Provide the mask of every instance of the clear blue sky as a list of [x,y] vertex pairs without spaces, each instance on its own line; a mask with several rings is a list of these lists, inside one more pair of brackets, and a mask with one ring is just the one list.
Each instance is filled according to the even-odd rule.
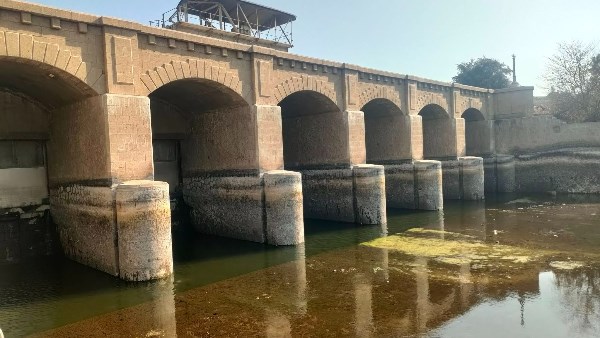
[[[574,40],[595,43],[600,35],[600,1],[596,0],[421,0],[286,0],[253,0],[255,2],[295,14],[298,18],[294,25],[294,47],[291,52],[304,55],[450,82],[458,63],[485,55],[511,65],[511,53],[517,54],[517,75],[520,85],[536,85],[536,95],[543,95],[545,91],[542,77],[549,56],[554,53],[558,42]],[[117,17],[145,23],[160,17],[162,13],[177,6],[177,0],[29,0],[37,3],[100,15]]]

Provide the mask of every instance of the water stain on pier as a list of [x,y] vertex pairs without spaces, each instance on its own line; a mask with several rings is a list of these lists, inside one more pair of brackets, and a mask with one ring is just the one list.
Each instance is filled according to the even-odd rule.
[[[0,325],[9,337],[30,334],[53,337],[82,336],[182,337],[193,336],[257,336],[278,337],[295,336],[504,337],[509,336],[600,337],[600,225],[597,221],[600,210],[600,200],[590,197],[536,197],[489,200],[484,203],[452,203],[441,213],[391,212],[387,228],[362,227],[326,222],[308,222],[307,227],[307,244],[298,248],[266,248],[258,245],[226,240],[175,242],[177,262],[174,279],[137,286],[116,282],[96,282],[95,288],[79,286],[79,291],[68,294],[52,288],[41,298],[40,290],[66,281],[40,280],[30,285],[20,284],[23,280],[13,280],[13,292],[2,289],[2,299],[11,299],[7,304],[0,304]],[[70,275],[71,283],[80,284],[93,278],[82,276]],[[1,276],[2,283],[8,285],[7,276]],[[93,276],[104,276],[92,270]]]

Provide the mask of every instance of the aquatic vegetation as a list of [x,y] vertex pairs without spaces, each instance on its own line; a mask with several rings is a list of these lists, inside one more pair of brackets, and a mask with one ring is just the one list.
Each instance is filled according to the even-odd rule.
[[549,263],[550,267],[560,270],[572,270],[581,268],[587,265],[583,262],[577,261],[553,261]]

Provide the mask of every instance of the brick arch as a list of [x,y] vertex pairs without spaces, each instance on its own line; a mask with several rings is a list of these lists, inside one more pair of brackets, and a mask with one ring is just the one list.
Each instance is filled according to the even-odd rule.
[[174,60],[163,65],[147,71],[140,75],[140,79],[147,90],[146,95],[148,95],[157,89],[171,82],[184,79],[203,79],[216,82],[232,90],[236,93],[243,97],[242,90],[242,82],[235,71],[233,71],[226,67],[216,65],[208,61],[197,59],[188,59],[184,61]]
[[450,108],[449,100],[444,93],[432,92],[421,92],[421,90],[418,94],[416,107],[415,108],[416,111],[419,112],[425,107],[433,104],[442,108],[449,114]]
[[401,110],[401,103],[400,96],[398,92],[388,87],[382,86],[370,86],[362,92],[359,96],[359,106],[361,109],[367,104],[372,101],[376,99],[385,99],[393,103]]
[[463,97],[458,101],[456,112],[462,116],[466,110],[471,109],[475,109],[481,112],[485,118],[487,113],[485,108],[485,104],[481,98]]
[[[42,64],[66,73],[80,80],[89,86],[86,90],[90,90],[98,81],[103,75],[102,69],[90,67],[87,63],[83,61],[81,56],[73,53],[59,44],[39,41],[34,36],[10,31],[0,31],[0,58],[4,58],[22,61],[25,63]],[[71,80],[74,84],[76,81]]]
[[336,95],[333,84],[327,81],[319,80],[311,76],[302,75],[297,77],[292,77],[276,86],[274,96],[278,104],[291,94],[302,91],[310,91],[317,92],[325,96],[338,105]]

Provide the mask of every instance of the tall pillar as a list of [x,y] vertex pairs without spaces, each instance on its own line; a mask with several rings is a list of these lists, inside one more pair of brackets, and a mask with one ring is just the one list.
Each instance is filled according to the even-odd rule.
[[56,110],[52,112],[50,139],[48,146],[50,198],[51,213],[56,224],[63,249],[67,257],[84,264],[127,280],[141,281],[165,277],[172,273],[172,261],[168,185],[164,183],[132,180],[153,180],[153,174],[149,100],[145,97],[106,94],[87,99]]

